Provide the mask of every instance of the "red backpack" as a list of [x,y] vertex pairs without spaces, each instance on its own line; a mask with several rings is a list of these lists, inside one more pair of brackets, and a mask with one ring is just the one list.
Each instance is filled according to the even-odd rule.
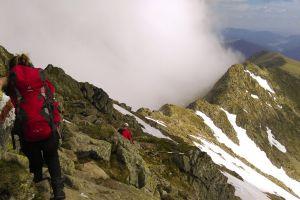
[[47,139],[56,131],[56,127],[61,120],[58,108],[58,102],[54,101],[54,96],[55,88],[45,77],[43,69],[27,66],[17,65],[10,70],[9,83],[9,90],[12,101],[16,109],[16,124],[18,124],[21,133],[21,137],[30,142],[34,142],[43,140]]

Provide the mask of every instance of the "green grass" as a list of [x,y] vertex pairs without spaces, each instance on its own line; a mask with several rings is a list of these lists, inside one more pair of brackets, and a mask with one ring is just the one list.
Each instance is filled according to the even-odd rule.
[[31,183],[31,177],[24,167],[15,162],[9,162],[1,160],[0,161],[0,172],[1,170],[0,177],[0,199],[8,199],[12,197],[14,197],[17,199],[28,199],[33,196],[32,195],[34,191],[34,188],[30,185]]
[[278,67],[287,72],[291,75],[295,76],[296,78],[300,78],[300,61],[297,61],[287,57],[279,53],[269,52],[263,52],[253,56],[248,60],[258,65],[259,66],[268,68],[277,67]]

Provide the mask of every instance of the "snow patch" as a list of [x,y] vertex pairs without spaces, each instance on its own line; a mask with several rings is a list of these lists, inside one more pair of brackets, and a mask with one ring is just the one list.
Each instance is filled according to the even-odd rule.
[[243,200],[270,200],[267,195],[260,190],[256,187],[250,183],[241,180],[235,177],[228,173],[224,172],[221,172],[228,178],[227,183],[231,184],[235,189],[235,196],[239,197]]
[[[197,115],[203,118],[205,124],[211,128],[216,139],[221,143],[225,144],[229,148],[237,155],[245,159],[250,163],[260,170],[264,173],[272,176],[276,178],[282,182],[287,186],[293,190],[297,195],[300,195],[300,183],[293,179],[288,176],[284,170],[273,165],[266,155],[266,153],[259,148],[248,136],[245,129],[239,127],[236,123],[236,115],[230,113],[223,109],[222,109],[225,113],[229,122],[232,126],[236,133],[239,141],[239,145],[235,144],[226,134],[224,134],[220,128],[218,128],[210,118],[200,111],[196,111]],[[206,142],[209,151],[212,147],[216,149],[216,146]],[[272,193],[271,190],[266,190]],[[255,182],[251,182],[254,184],[255,186]],[[236,172],[239,173],[239,171]]]
[[149,117],[145,117],[145,118],[158,124],[164,127],[167,127],[165,123],[163,121],[157,120],[154,119]]
[[284,153],[288,152],[287,151],[284,145],[283,145],[278,141],[276,140],[274,135],[273,135],[271,130],[267,127],[267,129],[268,139],[271,146],[273,146],[273,145],[279,150]]
[[256,80],[261,87],[270,92],[274,94],[275,94],[274,90],[271,88],[267,81],[259,76],[258,76],[254,74],[248,70],[244,70],[245,72],[249,74],[252,78]]
[[63,122],[65,122],[69,124],[71,124],[73,123],[65,119],[63,119]]
[[167,152],[165,153],[172,154],[185,155],[185,153],[179,152]]
[[278,108],[282,109],[283,107],[281,105],[277,105]]
[[213,132],[214,135],[219,142],[224,144],[228,147],[232,149],[235,149],[237,145],[225,134],[224,134],[222,130],[216,126],[212,120],[206,115],[200,111],[196,111],[196,114],[201,117],[204,121],[205,124],[210,127]]
[[155,128],[154,128],[135,115],[123,108],[116,104],[113,104],[113,107],[117,110],[124,115],[129,115],[135,117],[135,118],[138,122],[140,124],[143,126],[142,128],[144,132],[146,132],[158,138],[163,138],[167,139],[172,140],[172,139],[168,137],[161,133],[161,131]]
[[249,112],[245,109],[242,110],[247,113]]
[[272,104],[266,103],[266,105],[267,105],[272,108],[274,108],[270,105]]
[[251,94],[251,97],[255,99],[259,99],[259,97],[257,95]]
[[[194,142],[195,146],[199,148],[200,150],[205,152],[212,158],[213,162],[221,166],[223,166],[230,170],[235,172],[241,176],[245,182],[253,185],[253,187],[244,187],[245,191],[240,189],[241,193],[249,193],[256,195],[257,198],[251,198],[246,196],[241,200],[246,200],[261,199],[260,197],[263,195],[260,193],[253,194],[253,188],[255,187],[259,188],[262,192],[266,192],[274,194],[281,196],[286,199],[291,200],[299,200],[299,199],[283,189],[253,169],[237,158],[231,155],[218,146],[200,137],[194,137],[202,142],[200,143]],[[237,191],[236,195],[242,197],[242,195]]]
[[90,198],[88,196],[83,193],[80,193],[80,196],[86,198]]

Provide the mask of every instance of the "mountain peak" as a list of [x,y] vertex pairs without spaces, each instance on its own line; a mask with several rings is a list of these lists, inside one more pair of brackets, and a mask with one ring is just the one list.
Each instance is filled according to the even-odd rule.
[[[280,53],[276,52],[272,52],[264,51],[259,53],[258,53],[250,57],[248,60],[249,61],[261,67],[270,68],[276,68],[286,72],[290,75],[296,77],[296,78],[300,78],[300,61],[295,60],[285,56]],[[272,69],[275,70],[277,69]]]

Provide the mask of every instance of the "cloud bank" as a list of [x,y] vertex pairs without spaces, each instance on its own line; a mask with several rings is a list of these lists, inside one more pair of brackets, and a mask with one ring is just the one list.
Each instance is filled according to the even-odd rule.
[[88,81],[105,90],[113,98],[137,108],[142,106],[153,108],[157,108],[166,103],[172,103],[183,105],[189,102],[198,96],[205,94],[227,69],[232,64],[238,62],[238,56],[228,51],[224,50],[213,31],[213,17],[204,1],[198,0],[91,0],[56,0],[50,1],[30,0],[26,1],[8,0],[2,0],[0,10],[4,17],[0,18],[0,43],[14,53],[28,52],[32,59],[34,64],[43,67],[50,63],[63,68],[68,73],[80,81]]
[[227,26],[243,28],[247,29],[264,30],[268,30],[283,33],[288,35],[295,34],[300,34],[300,0],[214,0],[213,2],[214,6],[213,10],[219,14],[220,18],[219,23],[226,27]]

